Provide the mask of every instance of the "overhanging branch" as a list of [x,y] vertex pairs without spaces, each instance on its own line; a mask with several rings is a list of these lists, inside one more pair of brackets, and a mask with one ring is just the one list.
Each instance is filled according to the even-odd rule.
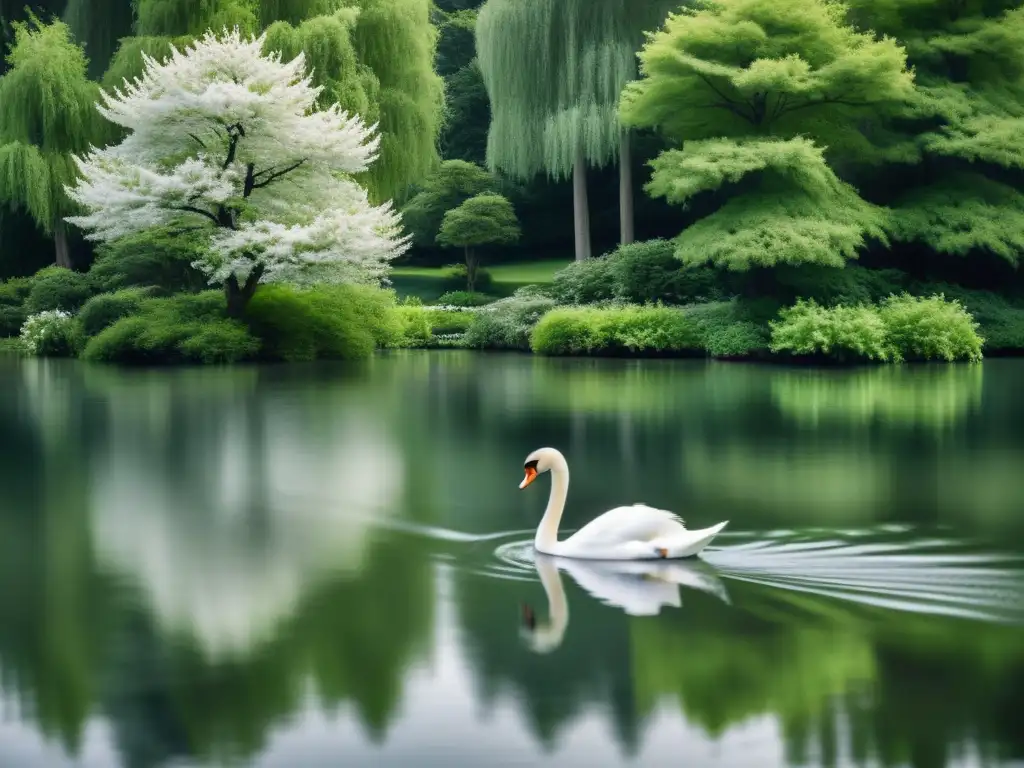
[[211,220],[215,225],[220,226],[220,222],[216,216],[216,215],[209,211],[190,205],[186,205],[182,206],[177,206],[172,209],[174,210],[192,213],[205,217]]
[[[257,189],[265,187],[288,173],[298,168],[306,162],[304,158],[288,166],[278,169],[275,165],[269,168],[254,174],[252,188]],[[259,177],[265,176],[265,179]]]

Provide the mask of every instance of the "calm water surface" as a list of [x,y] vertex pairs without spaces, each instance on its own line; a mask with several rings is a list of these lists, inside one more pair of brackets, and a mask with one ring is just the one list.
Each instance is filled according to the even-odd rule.
[[[0,360],[0,765],[30,768],[190,766],[720,766],[1020,766],[1024,748],[1024,360],[981,365],[822,372],[686,362],[561,361],[453,352],[384,355],[361,367],[300,366],[214,370],[124,371],[69,362]],[[679,511],[693,527],[732,521],[701,561],[630,568],[535,558],[529,543],[546,501],[548,480],[517,491],[524,455],[544,443],[564,449],[573,477],[563,529],[569,531],[610,506],[638,501]],[[538,616],[533,631],[522,622],[524,604]]]

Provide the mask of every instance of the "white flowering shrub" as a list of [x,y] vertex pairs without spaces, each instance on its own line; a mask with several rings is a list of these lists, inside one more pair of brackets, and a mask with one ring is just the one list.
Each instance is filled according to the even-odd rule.
[[129,132],[122,142],[75,158],[82,178],[67,192],[87,213],[66,219],[85,230],[89,239],[106,242],[156,227],[206,228],[210,246],[195,265],[214,283],[226,285],[229,314],[240,315],[261,281],[374,283],[386,277],[389,262],[410,247],[390,202],[372,206],[364,188],[353,179],[376,159],[379,140],[375,127],[333,105],[320,110],[316,102],[322,88],[312,86],[303,55],[282,63],[280,54],[263,55],[264,37],[245,39],[237,28],[218,37],[210,32],[183,51],[175,49],[163,63],[146,55],[143,76],[110,93],[103,91],[100,113]]
[[25,351],[34,356],[61,357],[70,357],[76,354],[79,336],[74,317],[70,313],[60,310],[49,310],[31,315],[25,320],[20,333],[20,340]]

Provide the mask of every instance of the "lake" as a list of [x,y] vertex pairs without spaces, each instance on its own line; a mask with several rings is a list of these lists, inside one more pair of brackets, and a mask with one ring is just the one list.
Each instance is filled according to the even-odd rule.
[[[560,360],[451,351],[385,354],[365,364],[141,370],[0,357],[0,765],[22,768],[200,766],[707,766],[1021,766],[1024,746],[1024,360],[992,360],[981,366],[915,366],[820,371],[699,361]],[[542,444],[563,449],[573,471],[562,535],[612,506],[638,501],[676,511],[694,528],[731,521],[701,559],[636,568],[534,557],[531,541],[549,492],[547,476],[520,492],[523,458]]]

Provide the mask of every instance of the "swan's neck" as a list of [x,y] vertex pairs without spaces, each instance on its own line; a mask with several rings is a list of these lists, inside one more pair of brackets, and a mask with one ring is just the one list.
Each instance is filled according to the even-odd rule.
[[535,636],[535,645],[538,650],[548,651],[553,650],[561,645],[569,619],[569,612],[568,605],[560,574],[555,564],[541,555],[535,563],[548,603],[549,620],[548,625],[540,629]]
[[569,481],[569,472],[567,464],[560,455],[556,460],[550,472],[552,480],[548,504],[535,536],[535,548],[541,552],[551,552],[558,543],[558,529],[567,496]]

